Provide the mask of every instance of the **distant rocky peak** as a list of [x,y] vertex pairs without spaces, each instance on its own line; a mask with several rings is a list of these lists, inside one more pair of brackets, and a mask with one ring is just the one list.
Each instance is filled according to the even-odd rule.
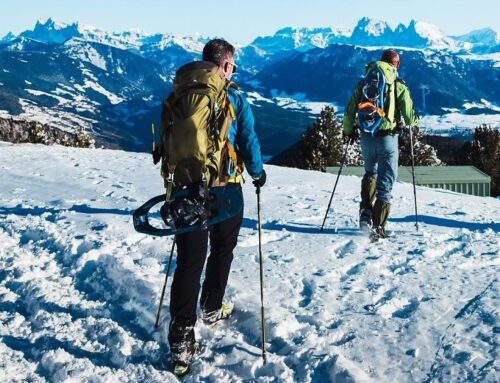
[[354,30],[362,31],[372,36],[380,36],[387,32],[392,32],[391,27],[384,21],[367,17],[363,17],[358,23]]

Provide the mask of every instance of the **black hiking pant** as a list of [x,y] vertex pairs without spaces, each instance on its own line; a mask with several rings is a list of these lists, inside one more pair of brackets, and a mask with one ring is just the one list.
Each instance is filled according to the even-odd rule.
[[[197,304],[200,287],[200,280],[207,255],[208,241],[210,237],[210,254],[208,258],[200,301],[201,309],[208,312],[220,309],[223,299],[233,258],[233,250],[236,246],[243,215],[243,209],[239,214],[215,225],[206,230],[201,230],[176,236],[177,250],[177,263],[171,288],[170,308],[171,320],[169,330],[169,342],[172,350],[179,343],[194,340],[194,328],[197,318],[196,314]],[[241,184],[230,184],[226,187],[238,188],[241,193]]]

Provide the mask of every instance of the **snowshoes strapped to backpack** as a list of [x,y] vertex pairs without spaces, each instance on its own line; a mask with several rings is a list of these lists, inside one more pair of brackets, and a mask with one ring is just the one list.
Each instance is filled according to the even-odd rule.
[[[228,88],[237,86],[227,81],[221,68],[213,63],[205,61],[195,61],[182,66],[176,73],[173,84],[174,91],[164,100],[161,114],[160,145],[153,152],[154,164],[161,159],[161,172],[166,190],[165,195],[155,197],[148,201],[134,212],[134,227],[139,232],[147,234],[161,236],[184,233],[205,228],[235,215],[241,211],[243,203],[241,192],[234,188],[219,188],[226,185],[230,175],[235,177],[243,172],[243,165],[228,139],[230,127],[235,119],[235,113],[228,96]],[[148,212],[155,205],[164,202],[160,212],[167,229],[155,227],[149,223]]]
[[[172,192],[170,201],[167,205],[165,198],[165,194],[154,197],[138,208],[133,215],[133,222],[135,230],[141,233],[156,236],[165,236],[195,231],[208,228],[210,226],[223,221],[236,215],[241,212],[243,205],[243,197],[240,188],[228,186],[229,187],[213,187],[208,189],[208,208],[206,208],[205,201],[205,196],[200,194],[199,190],[195,188],[188,188]],[[166,226],[164,227],[156,227],[150,224],[148,215],[152,207],[163,202],[164,204],[160,210],[162,220]]]
[[[221,68],[213,63],[205,61],[195,61],[182,66],[176,73],[173,83],[174,90],[164,101],[161,115],[160,144],[157,151],[153,150],[153,159],[156,164],[161,158],[161,172],[166,190],[164,198],[165,204],[161,210],[161,214],[168,229],[156,229],[148,223],[147,214],[150,208],[160,202],[161,197],[155,197],[139,208],[134,214],[134,225],[137,231],[155,235],[167,235],[190,231],[207,227],[239,212],[242,208],[233,204],[239,199],[232,194],[209,189],[213,187],[225,186],[230,176],[240,175],[243,170],[243,166],[228,138],[230,128],[236,117],[228,95],[228,88],[237,86],[227,81]],[[227,209],[220,201],[227,202]],[[214,208],[214,204],[219,204],[219,208]]]
[[357,117],[360,130],[371,135],[375,135],[385,118],[391,121],[395,120],[395,76],[389,77],[385,70],[385,66],[391,65],[384,62],[377,61],[369,65],[362,83],[360,98],[357,107]]

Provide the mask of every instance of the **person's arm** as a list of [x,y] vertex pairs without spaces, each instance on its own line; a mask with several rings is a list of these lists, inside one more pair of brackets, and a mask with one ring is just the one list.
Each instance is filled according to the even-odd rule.
[[362,84],[361,80],[356,87],[350,100],[344,112],[343,123],[343,132],[345,136],[349,136],[353,133],[354,125],[356,121],[356,116],[357,106],[359,102],[361,91]]
[[255,130],[255,122],[253,114],[249,104],[247,101],[238,91],[231,89],[230,92],[231,98],[235,108],[237,124],[237,130],[235,136],[235,141],[237,153],[242,158],[247,170],[251,177],[255,179],[261,177],[263,172],[263,161],[262,161],[260,145]]
[[414,109],[414,105],[408,88],[402,80],[398,79],[396,83],[396,92],[397,104],[406,126],[411,127],[416,126],[418,122],[419,118]]

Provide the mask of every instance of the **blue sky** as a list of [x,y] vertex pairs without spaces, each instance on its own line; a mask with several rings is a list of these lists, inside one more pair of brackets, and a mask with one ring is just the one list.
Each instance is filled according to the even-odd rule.
[[273,34],[277,29],[286,26],[332,26],[337,25],[352,28],[361,17],[366,16],[387,21],[394,28],[400,21],[407,25],[411,19],[428,22],[436,25],[448,35],[456,35],[463,34],[475,29],[491,27],[500,33],[500,0],[415,0],[411,1],[397,0],[348,0],[227,0],[218,2],[214,1],[143,0],[139,1],[113,0],[0,0],[2,17],[0,25],[0,37],[11,31],[17,34],[26,29],[32,29],[37,19],[52,17],[61,21],[70,22],[77,21],[109,31],[121,31],[135,28],[139,28],[151,33],[159,32],[186,35],[197,33],[207,36],[216,36],[223,37],[234,43],[247,44],[256,36]]

